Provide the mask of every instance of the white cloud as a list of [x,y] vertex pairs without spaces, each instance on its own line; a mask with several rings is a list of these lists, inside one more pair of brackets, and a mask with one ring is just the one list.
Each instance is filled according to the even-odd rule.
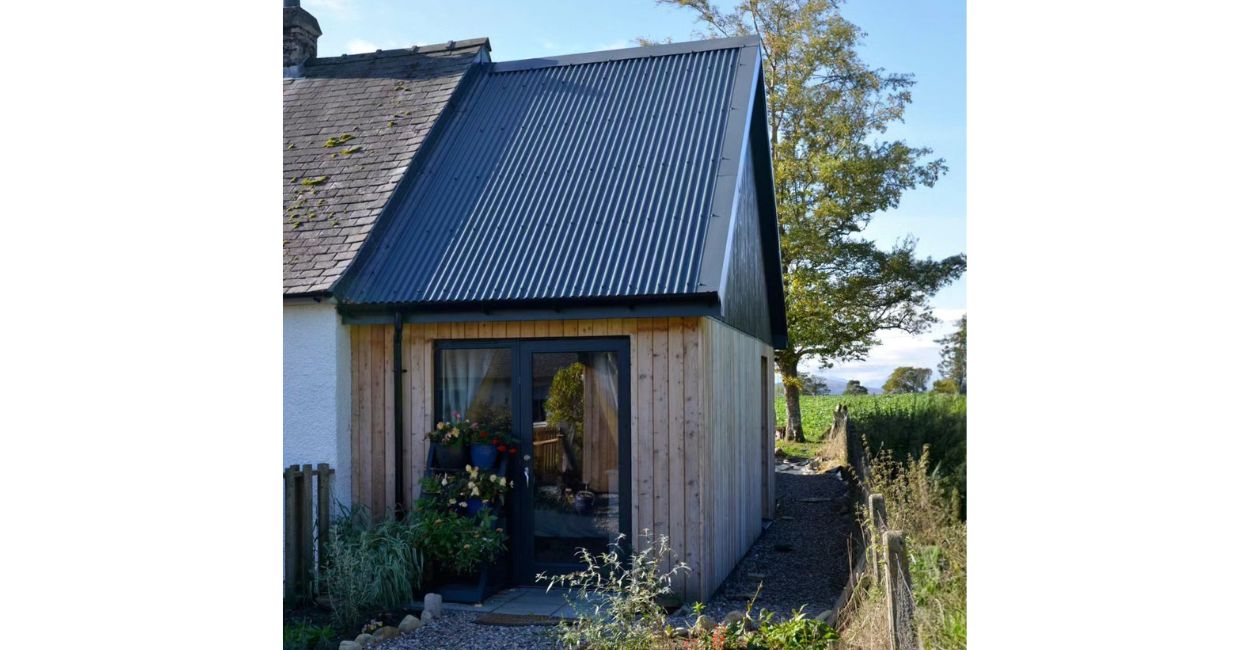
[[346,46],[348,54],[354,54],[369,53],[381,49],[377,44],[367,40],[355,38],[347,41]]
[[540,39],[538,42],[540,46],[543,50],[550,51],[555,51],[561,48],[557,43],[547,39]]
[[[902,366],[922,367],[933,370],[933,377],[937,378],[941,347],[936,340],[954,331],[960,317],[966,313],[966,309],[934,309],[933,314],[941,321],[927,332],[915,336],[899,331],[884,331],[879,334],[880,344],[872,349],[867,359],[860,361],[835,363],[832,368],[819,372],[845,379],[857,379],[867,386],[880,387],[895,368]],[[801,365],[802,371],[814,371],[821,367],[818,359],[807,359]]]

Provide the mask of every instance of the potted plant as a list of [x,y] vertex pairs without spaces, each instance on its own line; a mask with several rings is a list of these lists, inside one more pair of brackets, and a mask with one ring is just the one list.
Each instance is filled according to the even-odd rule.
[[473,466],[479,469],[493,469],[498,456],[507,453],[516,454],[516,440],[510,434],[503,432],[492,432],[475,426],[472,435],[472,443],[470,447],[470,456]]
[[497,500],[502,503],[504,495],[513,484],[502,476],[470,466],[466,468],[466,475],[462,494],[467,514],[472,517],[485,508],[486,509]]
[[[427,438],[433,446],[435,466],[442,468],[457,468],[465,465],[467,456],[465,444],[468,437],[467,423],[459,422],[454,419],[450,422],[442,421],[436,423],[435,428],[427,434]],[[453,413],[454,418],[458,418],[459,413]]]
[[455,574],[468,574],[495,557],[506,548],[506,536],[502,528],[498,526],[494,516],[486,512],[471,516],[463,515],[450,508],[445,500],[429,499],[417,503],[416,514],[422,549],[426,560]]

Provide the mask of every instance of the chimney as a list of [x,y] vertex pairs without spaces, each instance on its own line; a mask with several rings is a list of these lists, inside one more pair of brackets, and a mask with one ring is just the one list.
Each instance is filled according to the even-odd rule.
[[302,73],[303,65],[306,60],[316,57],[316,41],[322,33],[316,18],[300,7],[299,0],[284,0],[283,19],[283,35],[284,77],[299,77]]

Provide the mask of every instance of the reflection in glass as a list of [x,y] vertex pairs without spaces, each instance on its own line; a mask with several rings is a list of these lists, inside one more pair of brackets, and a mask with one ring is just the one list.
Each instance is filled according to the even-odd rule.
[[542,563],[574,563],[576,548],[586,548],[593,553],[604,552],[619,532],[619,472],[618,363],[615,352],[591,353],[536,353],[533,357],[533,399],[534,535],[535,561]]

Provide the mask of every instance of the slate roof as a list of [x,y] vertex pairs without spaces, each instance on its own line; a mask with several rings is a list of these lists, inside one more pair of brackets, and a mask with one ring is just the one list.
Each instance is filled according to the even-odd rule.
[[[313,59],[305,63],[302,78],[284,79],[283,234],[284,261],[283,293],[287,296],[328,292],[350,264],[434,124],[473,63],[488,60],[489,42],[483,38],[415,48]],[[351,135],[327,147],[328,139]]]
[[[730,259],[729,231],[743,165],[753,155],[766,190],[758,218],[771,231],[769,259],[776,259],[776,222],[767,141],[747,143],[753,105],[762,117],[763,97],[759,38],[754,36],[654,46],[543,59],[485,64],[466,84],[463,101],[456,99],[438,136],[424,147],[412,172],[353,267],[334,291],[343,305],[403,305],[410,308],[457,305],[593,302],[693,298],[715,303],[724,288]],[[780,266],[767,270],[770,298],[781,301]]]

